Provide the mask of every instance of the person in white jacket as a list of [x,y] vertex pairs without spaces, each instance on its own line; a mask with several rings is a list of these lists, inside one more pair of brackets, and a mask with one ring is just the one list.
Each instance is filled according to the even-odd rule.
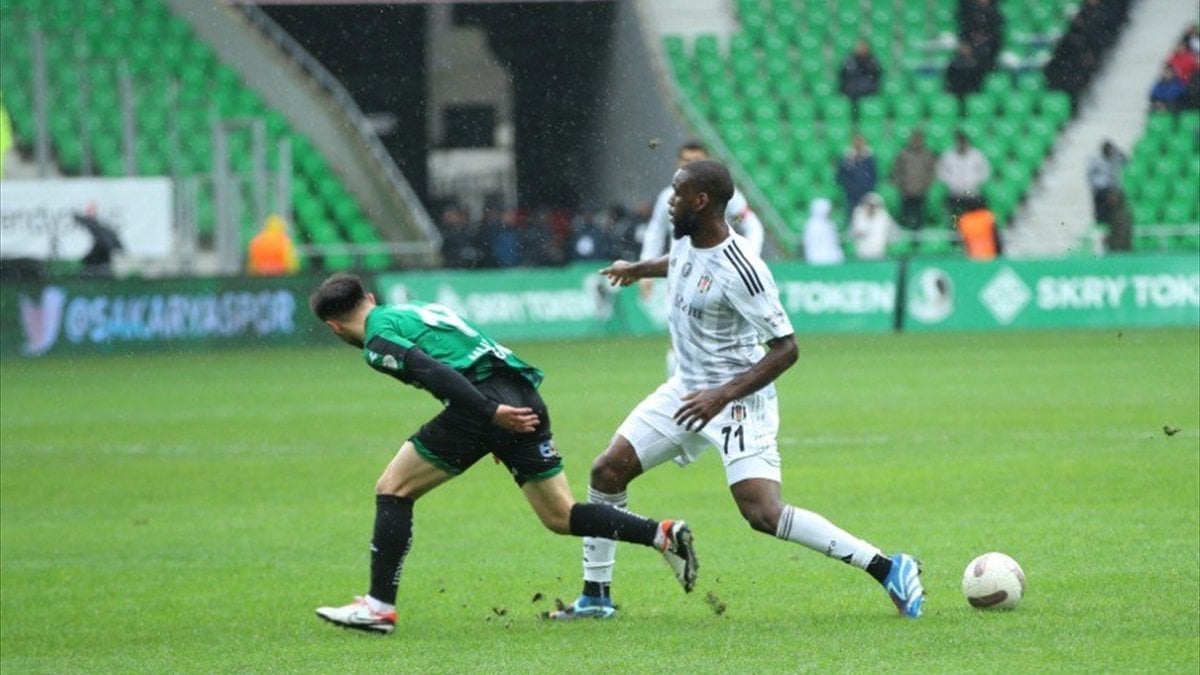
[[831,220],[832,202],[826,198],[815,198],[810,204],[810,214],[805,226],[803,236],[804,258],[811,265],[832,265],[844,263],[844,253],[840,243],[836,224]]
[[936,170],[937,176],[947,187],[946,207],[952,218],[956,220],[972,201],[981,198],[980,186],[990,178],[991,166],[986,156],[971,144],[965,133],[960,130],[955,133],[955,145],[943,153],[938,161]]
[[854,243],[856,257],[861,260],[879,260],[885,258],[888,244],[895,239],[896,231],[896,224],[887,209],[883,199],[878,193],[869,192],[852,211],[850,234]]

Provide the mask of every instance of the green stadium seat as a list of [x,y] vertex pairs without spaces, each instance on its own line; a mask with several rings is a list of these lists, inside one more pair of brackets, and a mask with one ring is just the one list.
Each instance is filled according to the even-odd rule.
[[832,96],[821,99],[817,98],[817,109],[821,120],[828,124],[848,124],[852,116],[852,111],[850,102],[845,98]]
[[945,93],[940,93],[926,97],[926,108],[931,118],[943,120],[950,120],[958,118],[959,114],[959,101],[955,96]]
[[1034,107],[1034,101],[1033,96],[1025,92],[1013,92],[999,101],[1002,114],[1012,117],[1019,120],[1028,118],[1032,114]]
[[1007,95],[1013,88],[1013,83],[1009,73],[1002,71],[994,71],[986,76],[980,93],[986,94],[990,98],[995,99]]
[[1071,116],[1071,104],[1069,96],[1063,92],[1055,91],[1049,91],[1042,94],[1039,106],[1041,111],[1044,116],[1055,123],[1056,127],[1061,127]]
[[1165,224],[1184,224],[1192,222],[1192,209],[1189,202],[1177,199],[1173,199],[1165,204],[1162,211],[1162,218]]
[[1044,74],[1039,71],[1031,71],[1022,73],[1016,76],[1016,88],[1020,91],[1041,96],[1045,101],[1045,94],[1049,93]]

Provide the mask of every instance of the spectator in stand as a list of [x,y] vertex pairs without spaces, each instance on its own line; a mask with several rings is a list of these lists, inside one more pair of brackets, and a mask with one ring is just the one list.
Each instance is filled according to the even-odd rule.
[[553,209],[543,207],[534,210],[523,226],[521,244],[525,259],[525,264],[531,266],[559,266],[565,264],[568,258],[565,232],[561,232],[555,225]]
[[74,221],[87,232],[92,239],[93,245],[81,260],[83,277],[109,277],[113,275],[112,262],[117,253],[126,250],[116,230],[111,226],[101,221],[96,215],[93,209],[89,208],[88,212],[72,214]]
[[1177,112],[1182,106],[1188,92],[1186,83],[1179,79],[1177,71],[1169,64],[1165,64],[1160,77],[1151,90],[1150,95],[1150,105],[1152,111],[1161,112]]
[[883,70],[879,62],[872,52],[869,43],[864,39],[860,39],[856,42],[853,52],[844,60],[840,74],[840,91],[852,101],[857,116],[857,102],[861,97],[877,94],[880,88]]
[[927,196],[932,184],[935,174],[937,159],[931,149],[925,144],[923,131],[918,128],[911,133],[906,144],[898,154],[892,166],[890,177],[901,193],[901,208],[900,221],[903,227],[913,231],[920,229],[926,221]]
[[1059,39],[1051,58],[1043,70],[1048,84],[1051,88],[1066,92],[1071,96],[1073,107],[1078,107],[1078,99],[1090,82],[1092,75],[1098,66],[1099,57],[1088,40],[1084,26],[1084,17],[1078,12],[1071,20],[1068,31]]
[[996,226],[995,216],[986,206],[981,199],[973,198],[964,203],[964,211],[955,221],[967,257],[973,260],[990,260],[996,258],[1001,251],[999,235]]
[[262,276],[278,276],[296,273],[299,267],[299,263],[294,244],[289,234],[286,221],[279,214],[271,214],[266,219],[260,232],[253,237],[249,243],[247,253],[247,270],[251,275]]
[[612,241],[607,227],[608,221],[607,213],[600,211],[582,213],[574,220],[570,251],[571,261],[598,261],[609,262],[614,259]]
[[854,208],[851,219],[850,234],[855,246],[856,257],[860,260],[879,260],[885,258],[888,244],[896,238],[896,224],[887,210],[883,199],[878,193],[870,192],[864,196],[859,204]]
[[1167,60],[1186,87],[1185,93],[1178,105],[1178,109],[1195,109],[1200,108],[1200,27],[1193,23],[1181,39],[1180,43]]
[[1181,81],[1188,82],[1200,72],[1200,35],[1196,34],[1197,26],[1192,26],[1182,38],[1176,48],[1168,58],[1168,63],[1175,71]]
[[515,209],[506,209],[499,215],[494,207],[486,207],[483,226],[490,239],[490,253],[491,261],[494,266],[504,268],[521,266],[525,262],[523,257],[520,226],[518,214]]
[[1126,252],[1132,250],[1132,214],[1128,206],[1123,190],[1116,188],[1106,192],[1107,205],[1106,209],[1109,217],[1107,232],[1105,238],[1105,244],[1108,251]]
[[955,145],[945,151],[938,160],[936,169],[937,177],[947,186],[946,207],[952,218],[956,219],[975,201],[980,199],[982,184],[990,178],[991,168],[988,160],[970,141],[962,129],[955,132]]
[[[614,204],[609,207],[606,215],[608,220],[607,227],[610,234],[612,246],[612,255],[613,259],[636,260],[641,250],[641,242],[638,231],[641,221],[637,220],[625,207],[619,204]],[[645,208],[649,209],[648,203]]]
[[9,152],[15,145],[15,139],[9,113],[3,103],[2,91],[0,94],[0,178],[4,178],[4,170],[5,158]]
[[855,207],[868,192],[875,190],[877,183],[877,164],[875,158],[862,135],[856,133],[852,139],[852,146],[839,165],[836,177],[837,182],[843,191],[846,199],[847,213]]
[[805,225],[803,236],[804,257],[806,262],[813,265],[836,265],[844,262],[844,253],[839,240],[838,228],[831,218],[832,202],[825,198],[815,198],[810,204],[810,215]]
[[1111,222],[1109,207],[1110,202],[1109,193],[1113,191],[1121,191],[1121,172],[1128,159],[1109,139],[1102,143],[1099,153],[1090,160],[1087,173],[1088,182],[1092,191],[1095,221],[1107,224]]
[[484,247],[480,245],[478,228],[471,222],[467,213],[456,205],[449,205],[442,210],[439,226],[443,239],[441,252],[444,265],[451,268],[472,269],[483,265]]
[[1121,26],[1127,18],[1128,0],[1087,0],[1072,18],[1067,31],[1058,41],[1051,59],[1044,68],[1045,77],[1051,88],[1066,92],[1071,96],[1073,107],[1078,108],[1079,97],[1087,88],[1102,62],[1103,56],[1114,40]]
[[974,54],[972,47],[967,42],[961,42],[955,55],[947,66],[945,74],[945,89],[959,97],[960,107],[960,112],[965,109],[965,99],[967,95],[979,91],[982,85],[984,72]]
[[960,42],[969,45],[981,73],[990,72],[994,66],[999,53],[1004,22],[1002,15],[991,0],[969,0],[960,4]]

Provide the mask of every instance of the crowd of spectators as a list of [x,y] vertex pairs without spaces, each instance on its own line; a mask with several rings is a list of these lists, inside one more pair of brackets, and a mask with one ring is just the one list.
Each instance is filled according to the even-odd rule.
[[1176,112],[1183,110],[1200,108],[1200,27],[1193,23],[1180,39],[1164,63],[1160,77],[1150,91],[1150,107],[1153,112]]
[[481,217],[473,219],[466,209],[453,204],[445,206],[440,213],[439,228],[443,236],[442,255],[446,267],[465,269],[558,266],[581,261],[609,262],[618,258],[636,260],[640,250],[642,230],[649,218],[649,204],[643,203],[631,211],[619,205],[601,209],[585,208],[581,210],[541,208],[526,210],[514,208],[485,208]]
[[1044,71],[1049,87],[1069,93],[1074,106],[1078,106],[1080,96],[1087,88],[1103,62],[1103,58],[1127,19],[1130,0],[1085,0],[1070,22],[1068,29],[1060,38]]
[[[828,195],[813,199],[803,217],[801,256],[813,265],[842,263],[848,250],[861,260],[885,258],[890,245],[906,234],[916,234],[929,220],[929,197],[936,182],[945,187],[946,227],[956,235],[966,256],[986,259],[1001,254],[998,224],[984,197],[993,167],[964,130],[955,131],[953,144],[939,155],[926,144],[922,129],[916,128],[889,167],[881,167],[863,135],[854,133],[850,146],[833,169],[845,209],[840,211]],[[650,205],[644,204],[630,212],[619,206],[579,211],[540,209],[530,211],[486,209],[481,219],[471,219],[463,209],[451,205],[441,215],[446,265],[459,268],[560,265],[578,261],[606,261],[618,258],[636,259]],[[1043,71],[1050,86],[1070,93],[1074,103],[1089,84],[1127,17],[1129,0],[1084,0]],[[958,43],[942,79],[947,90],[964,102],[967,95],[979,91],[987,74],[997,66],[1005,20],[995,0],[960,0]],[[1200,31],[1192,25],[1164,63],[1162,77],[1151,94],[1152,109],[1173,111],[1200,106]],[[1108,143],[1089,168],[1096,215],[1101,223],[1122,219],[1129,212],[1118,183],[1124,154]],[[856,119],[859,100],[879,93],[885,70],[865,39],[859,39],[844,60],[839,73],[840,93],[852,102]],[[894,218],[879,193],[881,179],[891,181],[899,195],[899,210]]]

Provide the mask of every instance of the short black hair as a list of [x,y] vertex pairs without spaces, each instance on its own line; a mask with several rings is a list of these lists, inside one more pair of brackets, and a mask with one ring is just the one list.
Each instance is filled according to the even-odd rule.
[[365,299],[367,294],[361,279],[353,274],[339,272],[329,277],[310,295],[309,302],[310,309],[322,321],[343,319],[348,315]]
[[734,186],[732,178],[727,168],[720,162],[713,160],[703,160],[685,164],[680,170],[688,174],[688,179],[698,192],[706,192],[722,212],[734,194]]

